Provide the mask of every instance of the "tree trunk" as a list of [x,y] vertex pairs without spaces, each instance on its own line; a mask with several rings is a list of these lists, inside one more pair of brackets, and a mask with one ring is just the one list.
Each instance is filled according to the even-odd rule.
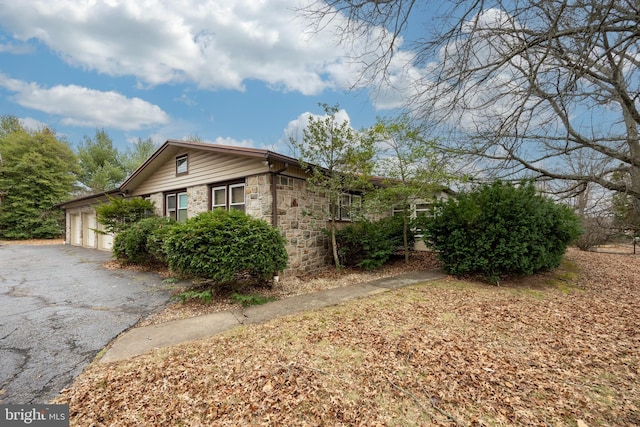
[[634,212],[633,216],[636,218],[640,218],[640,195],[640,138],[638,132],[638,123],[634,119],[632,114],[623,104],[623,114],[627,132],[627,144],[629,148],[629,153],[631,158],[629,172],[629,188],[627,193],[631,195]]
[[339,257],[336,236],[336,224],[333,218],[330,221],[330,233],[331,239],[332,253],[337,272],[341,272],[342,268]]
[[409,264],[409,258],[408,237],[408,222],[407,218],[408,212],[405,212],[403,219],[403,244],[405,256],[405,264]]

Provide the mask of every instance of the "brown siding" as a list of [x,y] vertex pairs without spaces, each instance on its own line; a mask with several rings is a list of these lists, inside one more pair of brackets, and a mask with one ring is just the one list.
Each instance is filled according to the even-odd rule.
[[267,167],[263,166],[260,159],[252,158],[234,157],[221,154],[190,150],[185,150],[176,155],[189,154],[188,174],[176,176],[175,169],[175,156],[156,170],[145,182],[135,189],[132,195],[141,195],[150,194],[177,188],[185,188],[238,178],[266,171]]

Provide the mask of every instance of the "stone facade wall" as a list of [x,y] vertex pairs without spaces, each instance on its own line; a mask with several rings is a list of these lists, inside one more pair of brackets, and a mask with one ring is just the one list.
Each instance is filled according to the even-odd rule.
[[277,201],[278,209],[278,226],[287,241],[287,250],[289,257],[289,267],[284,274],[299,274],[312,273],[327,265],[330,259],[330,255],[328,239],[321,230],[326,228],[326,221],[321,219],[320,213],[328,203],[325,197],[307,191],[306,181],[302,179],[284,176],[276,176]]
[[163,210],[164,202],[164,198],[163,193],[154,193],[149,196],[150,202],[151,200],[154,204],[155,211],[156,215],[161,216],[165,215],[164,214]]
[[198,185],[198,186],[187,187],[188,206],[187,204],[187,218],[191,218],[195,216],[200,213],[205,212],[209,209],[209,187],[206,185]]
[[289,275],[306,274],[317,270],[327,265],[329,250],[326,236],[320,231],[327,226],[325,222],[317,220],[313,212],[327,203],[322,197],[306,193],[306,182],[302,179],[278,175],[265,174],[247,178],[246,187],[246,213],[256,218],[261,218],[272,225],[273,219],[272,179],[276,179],[277,211],[277,224],[286,240],[286,248],[289,259],[289,264],[283,275]]
[[265,174],[263,175],[251,176],[246,179],[245,190],[246,194],[245,199],[245,212],[249,215],[255,218],[259,218],[263,219],[270,224],[272,224],[272,210],[271,179],[271,174]]

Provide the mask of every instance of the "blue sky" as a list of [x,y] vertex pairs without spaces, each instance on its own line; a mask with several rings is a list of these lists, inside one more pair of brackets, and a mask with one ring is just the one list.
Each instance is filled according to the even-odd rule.
[[[303,126],[307,115],[323,113],[317,103],[340,104],[356,130],[372,125],[376,117],[390,114],[404,100],[401,91],[387,90],[384,96],[375,96],[370,88],[349,89],[360,74],[360,67],[347,59],[351,53],[363,53],[367,46],[355,44],[350,52],[335,43],[331,28],[311,36],[307,24],[292,10],[300,5],[300,0],[204,0],[39,0],[0,0],[0,114],[17,115],[28,127],[49,126],[74,146],[98,129],[105,129],[118,148],[123,149],[137,139],[151,137],[156,143],[196,135],[204,141],[271,149],[288,155],[287,135]],[[404,50],[395,60],[396,77],[401,78],[412,54]]]

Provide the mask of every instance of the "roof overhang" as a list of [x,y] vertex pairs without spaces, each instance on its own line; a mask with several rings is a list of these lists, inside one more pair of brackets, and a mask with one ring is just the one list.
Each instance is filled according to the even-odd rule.
[[116,197],[122,194],[121,190],[118,188],[110,191],[92,194],[67,201],[54,205],[55,206],[62,209],[73,208],[73,207],[86,205],[92,203],[101,203],[109,200],[110,197]]

